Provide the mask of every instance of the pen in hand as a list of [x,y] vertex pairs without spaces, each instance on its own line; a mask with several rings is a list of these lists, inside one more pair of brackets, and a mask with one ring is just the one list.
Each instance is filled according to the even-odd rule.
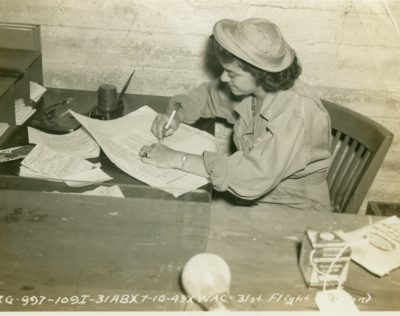
[[162,142],[165,136],[166,131],[167,131],[171,124],[173,119],[174,119],[175,116],[177,111],[175,110],[174,109],[170,116],[167,122],[162,131],[161,139],[160,141]]

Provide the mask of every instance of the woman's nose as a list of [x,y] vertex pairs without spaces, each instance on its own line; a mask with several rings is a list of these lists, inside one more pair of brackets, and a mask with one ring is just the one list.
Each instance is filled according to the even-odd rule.
[[223,71],[223,72],[220,77],[221,81],[224,82],[229,82],[230,80],[230,78],[226,71]]

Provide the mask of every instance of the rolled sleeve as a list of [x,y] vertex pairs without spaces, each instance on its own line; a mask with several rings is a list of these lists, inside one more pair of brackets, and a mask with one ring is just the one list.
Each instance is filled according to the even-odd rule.
[[207,151],[203,152],[203,159],[206,170],[209,175],[209,179],[215,188],[220,191],[226,191],[228,188],[227,175],[227,171],[226,167],[228,158],[228,156],[224,154]]
[[[204,83],[188,92],[187,94],[174,96],[168,106],[167,113],[171,113],[173,110],[177,110],[177,114],[181,121],[185,123],[191,124],[197,121],[201,117],[205,118],[214,117],[221,117],[227,119],[229,123],[234,123],[236,119],[234,112],[234,107],[237,101],[231,99],[231,96],[229,90],[226,85],[217,80],[215,80],[209,83]],[[180,103],[180,107],[176,108],[176,103]]]

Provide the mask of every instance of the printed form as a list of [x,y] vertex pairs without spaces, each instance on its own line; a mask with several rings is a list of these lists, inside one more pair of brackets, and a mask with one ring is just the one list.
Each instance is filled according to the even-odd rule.
[[[70,112],[87,130],[95,139],[108,157],[114,164],[131,176],[145,183],[163,190],[172,194],[176,197],[187,192],[194,190],[208,183],[208,179],[175,169],[165,169],[143,163],[139,156],[139,152],[143,145],[148,145],[158,142],[157,138],[151,133],[151,127],[157,113],[148,106],[143,106],[139,110],[132,112],[125,116],[114,120],[104,121],[89,118],[71,111]],[[201,155],[205,151],[217,151],[217,146],[213,136],[205,132],[185,124],[181,124],[174,134],[164,139],[164,144],[174,149],[189,153]]]
[[37,144],[21,163],[20,172],[21,176],[45,178],[60,180],[67,176],[82,172],[87,171],[95,167],[93,163],[76,156],[71,156],[60,154],[54,151],[42,144]]

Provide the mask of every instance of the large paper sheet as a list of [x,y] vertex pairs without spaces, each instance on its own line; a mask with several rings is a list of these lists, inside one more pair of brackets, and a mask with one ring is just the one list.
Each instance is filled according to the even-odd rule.
[[77,156],[84,159],[89,158],[93,158],[98,157],[100,153],[100,149],[98,145],[93,138],[89,135],[85,129],[81,128],[73,132],[67,134],[59,135],[49,134],[28,126],[28,131],[29,143],[36,144],[40,143],[45,144],[49,148],[58,153]]
[[393,216],[351,232],[345,233],[341,232],[341,236],[350,244],[352,251],[352,260],[353,260],[371,272],[379,276],[382,276],[387,274],[394,269],[400,267],[400,220],[395,216]]
[[[208,179],[195,175],[190,174],[176,169],[165,169],[146,164],[142,162],[139,156],[139,151],[143,145],[148,145],[158,142],[156,138],[151,132],[151,127],[157,113],[146,105],[137,110],[121,118],[107,121],[103,121],[89,118],[71,111],[71,113],[89,132],[93,136],[110,160],[123,171],[135,178],[152,186],[157,187],[176,196],[191,191],[208,183]],[[202,154],[204,150],[211,151],[217,151],[217,147],[213,136],[203,131],[194,128],[185,124],[180,124],[180,126],[174,134],[164,139],[164,144],[174,149],[195,154]]]

